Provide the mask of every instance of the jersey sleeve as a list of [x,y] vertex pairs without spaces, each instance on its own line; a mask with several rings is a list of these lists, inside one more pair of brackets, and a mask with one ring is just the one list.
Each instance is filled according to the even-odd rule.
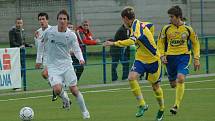
[[164,56],[165,54],[165,45],[167,41],[166,38],[166,33],[165,33],[167,26],[164,26],[159,34],[157,42],[159,53],[160,51],[161,56]]
[[132,45],[136,44],[135,43],[133,39],[129,38],[130,39],[123,40],[119,40],[115,42],[114,41],[114,45],[120,47],[124,47]]
[[77,35],[76,37],[75,33],[71,33],[72,39],[73,39],[72,44],[70,50],[71,51],[73,51],[76,58],[80,61],[80,60],[84,60],[83,55],[78,42]]
[[45,43],[47,43],[48,39],[47,35],[48,37],[48,32],[47,31],[43,34],[41,42],[38,44],[37,51],[36,63],[42,63],[43,59],[44,53],[47,53],[43,50],[45,50]]
[[189,27],[190,31],[190,39],[192,43],[193,52],[194,56],[195,59],[199,59],[200,57],[200,46],[197,34],[195,33],[191,27]]

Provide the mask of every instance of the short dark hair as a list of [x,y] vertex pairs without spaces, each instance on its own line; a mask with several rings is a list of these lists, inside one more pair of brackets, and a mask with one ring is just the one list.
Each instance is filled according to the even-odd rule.
[[69,20],[69,16],[68,12],[64,9],[60,11],[59,12],[57,15],[57,19],[58,19],[60,14],[66,15],[67,16],[67,20]]
[[182,10],[179,6],[175,5],[177,6],[172,6],[168,11],[167,13],[173,15],[177,17],[180,17],[182,20]]
[[45,16],[48,21],[49,17],[47,13],[43,12],[42,12],[38,14],[38,21],[40,16]]
[[15,24],[17,20],[22,20],[22,18],[21,17],[17,17],[15,21]]
[[126,17],[130,20],[135,19],[135,15],[134,10],[132,7],[128,6],[124,8],[121,13],[121,17],[124,17],[122,18]]

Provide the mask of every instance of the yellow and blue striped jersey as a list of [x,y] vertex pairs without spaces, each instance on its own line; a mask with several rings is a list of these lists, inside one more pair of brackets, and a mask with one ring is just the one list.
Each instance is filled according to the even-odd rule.
[[129,39],[123,40],[119,40],[116,42],[113,43],[115,44],[113,45],[122,47],[131,45],[135,44],[136,48],[136,50],[135,59],[140,61],[144,63],[152,63],[158,61],[160,59],[160,55],[158,50],[157,52],[157,47],[152,34],[150,31],[143,22],[138,21],[140,20],[135,19],[132,24],[130,28],[130,35]]
[[194,58],[199,59],[200,55],[200,47],[197,35],[195,33],[191,27],[186,25],[185,24],[178,27],[172,24],[168,24],[170,25],[165,25],[162,29],[161,33],[159,34],[158,43],[158,47],[161,54],[161,56],[166,55],[176,55],[187,54],[191,54],[191,43],[192,45],[194,56]]

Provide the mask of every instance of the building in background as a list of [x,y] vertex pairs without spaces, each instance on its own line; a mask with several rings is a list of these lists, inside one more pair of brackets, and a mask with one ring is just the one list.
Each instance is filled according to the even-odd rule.
[[[168,22],[168,18],[166,14],[166,9],[173,5],[179,5],[183,10],[183,12],[188,21],[200,36],[203,32],[205,36],[206,35],[215,35],[215,31],[212,30],[215,28],[215,8],[214,10],[215,2],[211,0],[166,0],[164,1],[152,0],[98,0],[51,0],[0,0],[0,22],[5,24],[1,24],[0,33],[0,42],[9,42],[8,37],[8,31],[14,22],[16,17],[22,17],[25,22],[26,39],[29,43],[30,40],[33,44],[33,36],[34,30],[38,30],[36,17],[38,12],[47,12],[50,16],[50,24],[55,25],[56,23],[56,15],[59,10],[63,8],[68,10],[71,16],[71,19],[74,24],[80,25],[81,22],[86,19],[92,22],[91,25],[92,32],[95,33],[95,37],[100,39],[105,40],[114,36],[114,33],[121,24],[119,16],[122,8],[127,5],[134,6],[137,16],[147,16],[147,18],[137,18],[145,21],[150,21],[154,23],[155,27],[155,35],[157,35],[161,29],[162,26]],[[201,7],[202,4],[205,7]]]

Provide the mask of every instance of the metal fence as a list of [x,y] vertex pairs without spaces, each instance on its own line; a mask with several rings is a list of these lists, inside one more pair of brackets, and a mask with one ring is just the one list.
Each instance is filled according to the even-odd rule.
[[[83,75],[80,80],[81,84],[87,85],[90,84],[102,84],[111,83],[111,63],[112,65],[111,58],[109,52],[109,48],[104,47],[101,45],[96,45],[98,46],[93,46],[95,47],[97,51],[91,52],[88,51],[89,48],[92,48],[92,46],[86,46],[86,55],[85,57],[87,61]],[[202,74],[215,73],[215,63],[214,65],[213,61],[215,58],[215,50],[213,50],[215,41],[215,36],[206,36],[202,38],[199,39],[205,42],[201,45],[201,56],[200,60],[201,66],[201,70],[196,72],[195,73],[192,64],[190,66],[190,74],[193,75],[198,74]],[[34,69],[33,65],[25,55],[26,54],[21,54],[22,56],[21,58],[25,64],[26,61],[27,65],[29,66],[23,66],[22,71],[24,74],[23,80],[23,84],[24,90],[29,89],[39,89],[37,88],[41,87],[45,88],[39,83],[35,83],[39,81],[37,80],[42,80],[41,78],[40,71]],[[131,66],[134,60],[134,56],[131,56],[136,52],[134,49],[130,49],[130,58],[128,61],[122,62],[118,62],[120,66],[123,63],[130,63]],[[121,76],[123,72],[122,71],[121,67],[119,66],[118,70],[118,75]],[[39,86],[36,88],[31,85],[35,85]],[[20,52],[25,53],[24,49]],[[38,76],[35,78],[31,78],[33,77],[36,75]],[[80,66],[78,65],[73,65],[76,66]],[[44,83],[44,81],[41,82]]]

